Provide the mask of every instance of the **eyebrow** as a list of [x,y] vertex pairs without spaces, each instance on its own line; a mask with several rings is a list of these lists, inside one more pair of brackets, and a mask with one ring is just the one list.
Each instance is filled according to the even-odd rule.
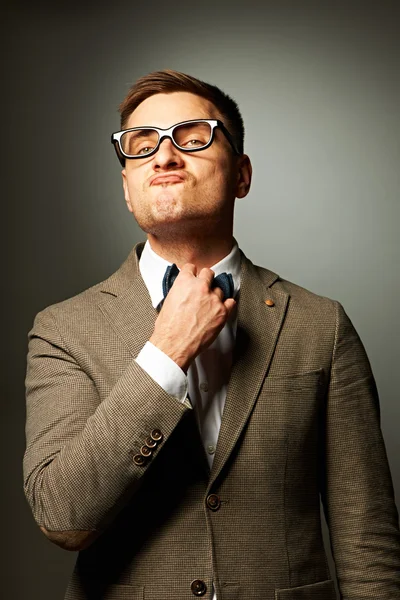
[[136,130],[129,132],[132,137],[137,138],[144,138],[148,137],[151,133],[156,133],[153,129],[147,128],[144,129]]

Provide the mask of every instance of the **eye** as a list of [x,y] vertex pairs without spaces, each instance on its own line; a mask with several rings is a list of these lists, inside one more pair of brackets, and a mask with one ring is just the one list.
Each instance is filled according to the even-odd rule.
[[198,122],[197,121],[184,124],[177,127],[174,132],[174,139],[178,146],[189,150],[190,149],[202,148],[210,141],[211,135],[211,129],[208,123]]
[[150,146],[146,146],[141,148],[137,151],[137,154],[147,154],[153,150],[155,148]]
[[197,139],[191,139],[183,144],[183,146],[194,147],[199,146],[203,146],[205,142]]

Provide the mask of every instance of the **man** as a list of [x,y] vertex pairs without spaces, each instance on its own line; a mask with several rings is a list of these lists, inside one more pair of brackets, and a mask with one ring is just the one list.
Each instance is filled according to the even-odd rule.
[[48,538],[65,549],[80,551],[65,598],[76,600],[118,599],[177,600],[200,596],[222,600],[332,600],[336,597],[323,546],[319,509],[321,497],[328,523],[342,598],[349,600],[400,600],[400,537],[392,484],[380,429],[377,390],[362,343],[339,303],[313,294],[252,263],[240,251],[232,235],[235,198],[246,197],[251,183],[251,162],[243,152],[243,123],[236,103],[221,90],[182,73],[163,70],[138,79],[121,106],[121,130],[112,137],[121,165],[126,204],[147,236],[147,244],[137,244],[121,268],[107,280],[38,314],[30,335],[27,380],[27,448],[24,461],[25,491],[38,525]]

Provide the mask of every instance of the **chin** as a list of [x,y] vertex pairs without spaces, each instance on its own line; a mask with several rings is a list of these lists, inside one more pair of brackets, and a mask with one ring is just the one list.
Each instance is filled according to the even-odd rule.
[[153,235],[160,238],[168,239],[185,236],[198,236],[199,230],[210,229],[210,224],[209,220],[205,223],[203,219],[195,218],[179,218],[170,216],[163,219],[154,220],[143,223],[138,223],[142,230],[149,234]]

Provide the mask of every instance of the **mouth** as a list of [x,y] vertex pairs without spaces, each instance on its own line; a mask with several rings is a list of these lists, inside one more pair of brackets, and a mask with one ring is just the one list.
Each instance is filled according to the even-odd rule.
[[154,177],[151,181],[150,186],[156,185],[169,184],[181,183],[184,181],[182,177],[178,175],[161,175]]

